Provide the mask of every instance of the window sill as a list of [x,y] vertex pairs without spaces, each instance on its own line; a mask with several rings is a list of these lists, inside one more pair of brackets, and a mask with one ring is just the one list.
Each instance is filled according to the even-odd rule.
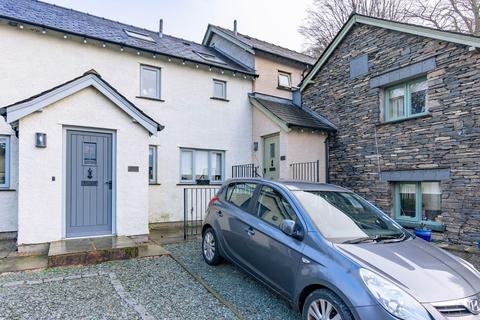
[[158,98],[147,97],[141,96],[135,96],[137,97],[135,98],[148,100],[160,102],[165,102],[165,100]]
[[292,88],[291,87],[277,86],[277,89],[291,92],[292,90]]
[[177,183],[177,186],[211,186],[221,186],[224,182],[222,181],[220,182],[211,182],[208,184],[198,184],[194,182],[183,182]]
[[215,100],[223,101],[225,102],[229,102],[230,100],[224,98],[216,97],[210,97],[210,99]]
[[12,189],[8,188],[0,187],[0,192],[13,192],[17,191],[16,189]]
[[158,183],[149,183],[150,186],[159,186],[162,184]]
[[424,118],[431,117],[433,116],[429,113],[427,112],[425,113],[417,114],[413,116],[391,120],[386,120],[382,121],[380,124],[376,125],[379,126],[397,123],[406,121],[410,120]]
[[445,225],[436,222],[430,221],[425,221],[419,222],[415,221],[395,220],[402,226],[408,228],[415,228],[420,227],[421,224],[424,224],[427,228],[433,230],[431,231],[443,232],[446,230]]

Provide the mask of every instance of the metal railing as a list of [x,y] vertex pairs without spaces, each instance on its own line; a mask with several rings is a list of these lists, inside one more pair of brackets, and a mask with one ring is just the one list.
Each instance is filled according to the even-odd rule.
[[252,178],[261,177],[258,173],[258,167],[253,164],[245,164],[243,165],[236,165],[232,166],[232,178]]
[[317,161],[297,163],[290,164],[291,176],[294,180],[306,181],[313,182],[320,182],[320,162],[318,159]]
[[203,221],[210,201],[216,194],[221,187],[192,187],[190,188],[184,188],[184,238],[185,240],[190,236],[200,235]]

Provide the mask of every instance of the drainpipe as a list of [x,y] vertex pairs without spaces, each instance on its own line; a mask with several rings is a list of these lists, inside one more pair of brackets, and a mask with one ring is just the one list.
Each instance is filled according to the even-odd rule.
[[299,89],[300,88],[296,88],[292,89],[292,100],[293,104],[299,107],[302,107],[302,98],[301,93]]
[[330,174],[329,165],[329,141],[330,135],[331,134],[327,133],[327,136],[324,143],[325,143],[325,181],[326,183],[330,183],[330,179],[329,174]]
[[163,38],[163,19],[160,19],[159,22],[159,37],[162,38]]

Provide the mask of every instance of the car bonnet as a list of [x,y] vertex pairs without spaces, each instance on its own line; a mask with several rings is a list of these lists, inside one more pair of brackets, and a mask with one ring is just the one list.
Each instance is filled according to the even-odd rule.
[[341,244],[334,244],[341,252],[353,259],[363,267],[370,269],[399,284],[408,292],[420,302],[427,303],[453,300],[468,297],[480,292],[480,275],[469,267],[448,253],[420,239],[407,239],[401,242],[387,243]]

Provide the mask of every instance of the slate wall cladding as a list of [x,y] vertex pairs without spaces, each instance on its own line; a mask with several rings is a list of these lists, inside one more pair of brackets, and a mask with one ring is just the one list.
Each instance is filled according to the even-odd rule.
[[[392,213],[392,185],[388,182],[380,181],[379,172],[397,170],[433,169],[446,168],[450,170],[450,178],[442,182],[442,197],[443,221],[447,231],[435,236],[445,241],[470,245],[480,239],[480,54],[464,46],[406,34],[366,25],[356,25],[346,37],[303,93],[304,103],[334,123],[338,128],[338,132],[330,138],[330,181],[347,187],[363,195],[385,211]],[[394,123],[382,123],[382,88],[373,88],[368,84],[371,78],[399,68],[434,57],[437,66],[427,74],[428,87],[426,104],[430,115]],[[368,53],[369,74],[350,79],[349,64],[351,59]]]

